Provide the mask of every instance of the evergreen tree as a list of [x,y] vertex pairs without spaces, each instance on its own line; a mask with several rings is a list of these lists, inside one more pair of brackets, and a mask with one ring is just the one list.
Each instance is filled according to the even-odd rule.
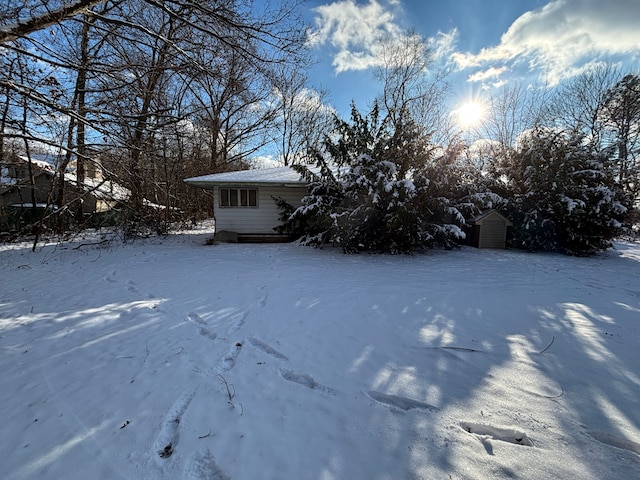
[[334,171],[321,155],[316,155],[316,169],[303,164],[295,164],[290,167],[298,172],[307,183],[308,195],[302,198],[301,206],[297,209],[280,198],[273,198],[277,206],[281,211],[280,220],[284,223],[275,229],[279,233],[283,233],[299,239],[303,244],[317,246],[334,242],[336,234],[336,213],[344,197],[342,186],[335,176]]
[[283,217],[286,221],[281,231],[300,234],[303,243],[314,245],[330,244],[340,247],[347,253],[370,251],[397,253],[408,253],[427,247],[441,246],[452,248],[464,235],[462,228],[465,222],[464,207],[470,205],[468,195],[464,203],[450,195],[460,193],[452,155],[448,154],[436,159],[435,149],[406,111],[396,112],[392,123],[390,117],[380,118],[378,106],[374,107],[367,116],[362,116],[353,105],[351,123],[337,119],[334,135],[325,140],[325,155],[317,151],[315,168],[301,165],[293,167],[308,181],[309,195],[303,199],[302,206],[290,214],[280,201],[279,206],[285,209]]
[[594,152],[580,135],[536,129],[523,139],[501,172],[507,180],[507,187],[510,197],[508,215],[514,224],[511,245],[532,250],[559,251],[572,255],[591,255],[612,246],[612,239],[621,233],[627,209],[628,201],[615,181],[611,162],[607,154]]

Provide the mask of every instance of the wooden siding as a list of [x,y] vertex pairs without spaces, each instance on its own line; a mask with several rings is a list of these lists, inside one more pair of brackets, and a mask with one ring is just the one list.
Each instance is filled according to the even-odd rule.
[[507,227],[506,222],[500,218],[493,218],[489,219],[485,219],[480,228],[478,247],[481,248],[490,248],[501,249],[505,248],[506,233]]
[[492,248],[501,249],[505,248],[506,240],[507,228],[512,226],[512,222],[495,210],[489,210],[478,216],[474,220],[473,226],[471,234],[470,244],[479,248]]
[[[214,207],[216,227],[216,231],[230,231],[242,234],[257,234],[272,235],[276,233],[273,228],[281,224],[278,217],[280,212],[271,196],[283,198],[286,202],[299,207],[301,199],[308,193],[306,187],[292,187],[260,186],[255,187],[258,191],[258,207],[220,207],[219,198],[220,187],[214,187]],[[225,188],[255,188],[244,185],[240,185],[236,187],[222,187]]]

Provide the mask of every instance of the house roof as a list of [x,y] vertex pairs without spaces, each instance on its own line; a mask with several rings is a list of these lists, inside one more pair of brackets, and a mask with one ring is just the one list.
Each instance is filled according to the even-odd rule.
[[58,165],[63,161],[64,157],[63,155],[59,155],[48,153],[32,153],[28,156],[24,155],[19,155],[18,159],[24,163],[28,163],[29,161],[36,166],[42,169],[49,170],[53,170],[57,169]]
[[203,188],[212,188],[216,186],[247,185],[268,185],[291,186],[304,186],[307,182],[296,171],[289,167],[277,167],[272,168],[245,170],[213,174],[190,178],[184,180],[187,184]]
[[[130,190],[115,182],[109,180],[90,178],[85,178],[82,187],[84,191],[93,195],[97,198],[104,200],[108,200],[125,201],[129,199],[131,194]],[[65,181],[73,185],[77,185],[77,183],[75,175],[65,173]]]
[[[92,178],[85,178],[81,188],[87,193],[89,193],[97,198],[104,200],[126,201],[130,196],[130,191],[124,187],[115,182],[104,180],[100,180]],[[26,179],[15,183],[0,186],[0,195],[3,195],[17,188],[31,185],[29,181],[30,180]],[[56,174],[53,170],[47,169],[40,169],[34,174],[34,178],[41,176],[47,176],[53,178]],[[77,186],[76,175],[69,173],[64,173],[65,182],[73,186]]]

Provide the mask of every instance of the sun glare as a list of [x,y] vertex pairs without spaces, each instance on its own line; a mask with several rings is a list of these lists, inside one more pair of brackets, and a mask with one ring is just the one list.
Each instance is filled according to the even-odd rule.
[[466,129],[477,126],[484,116],[484,108],[481,103],[474,101],[468,101],[461,104],[457,109],[453,111],[457,122],[461,128]]

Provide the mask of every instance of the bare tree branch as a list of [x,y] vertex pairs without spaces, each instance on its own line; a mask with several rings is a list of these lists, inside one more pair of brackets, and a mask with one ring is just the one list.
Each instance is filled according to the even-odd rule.
[[80,0],[43,15],[32,18],[24,22],[20,22],[12,26],[6,27],[0,30],[0,44],[4,44],[51,26],[82,13],[86,13],[93,6],[103,3],[106,0]]

